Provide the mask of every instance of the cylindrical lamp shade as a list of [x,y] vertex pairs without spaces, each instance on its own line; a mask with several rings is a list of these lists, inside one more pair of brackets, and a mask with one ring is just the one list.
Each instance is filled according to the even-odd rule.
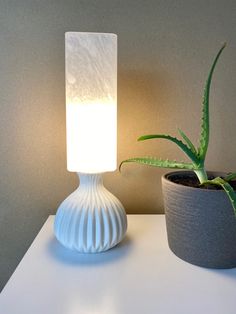
[[117,165],[117,38],[116,34],[98,33],[67,32],[65,37],[66,57],[66,117],[67,139],[67,168],[69,171],[86,173],[98,173],[115,170]]

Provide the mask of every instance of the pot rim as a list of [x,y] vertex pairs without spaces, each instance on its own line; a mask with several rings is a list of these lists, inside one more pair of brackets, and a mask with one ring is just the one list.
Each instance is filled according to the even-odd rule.
[[[225,191],[223,190],[205,189],[184,185],[180,183],[176,183],[170,180],[168,177],[172,175],[176,175],[181,174],[181,175],[186,174],[195,174],[193,170],[180,170],[176,171],[172,171],[162,175],[162,181],[166,181],[169,182],[167,183],[176,187],[177,186],[180,188],[190,189],[201,192],[206,193],[225,193]],[[227,173],[226,172],[214,171],[207,171],[208,176],[210,174],[223,177],[227,175]]]

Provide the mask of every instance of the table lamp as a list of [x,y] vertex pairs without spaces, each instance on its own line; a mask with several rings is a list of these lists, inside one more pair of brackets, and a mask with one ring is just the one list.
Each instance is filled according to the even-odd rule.
[[116,34],[67,32],[65,36],[66,84],[66,121],[67,143],[67,170],[78,174],[80,183],[79,187],[61,203],[56,214],[54,226],[54,234],[61,244],[70,249],[85,253],[100,252],[105,251],[113,247],[123,239],[127,228],[127,220],[125,211],[120,201],[103,186],[102,173],[116,170],[117,164],[117,38]]

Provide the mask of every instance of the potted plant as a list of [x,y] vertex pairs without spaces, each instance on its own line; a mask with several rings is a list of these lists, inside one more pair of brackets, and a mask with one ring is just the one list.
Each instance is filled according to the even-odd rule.
[[236,173],[226,174],[211,172],[207,172],[205,168],[205,161],[209,140],[209,101],[210,87],[214,70],[218,60],[226,45],[224,44],[219,51],[215,58],[207,79],[204,91],[202,110],[202,120],[199,147],[197,148],[182,130],[178,130],[182,139],[163,134],[145,135],[140,137],[138,141],[153,139],[165,139],[177,144],[188,157],[191,162],[179,162],[166,159],[166,160],[152,157],[132,158],[122,161],[120,168],[125,163],[134,162],[151,166],[178,169],[182,170],[169,173],[162,177],[162,186],[165,210],[168,242],[170,249],[179,257],[186,261],[199,266],[214,268],[229,268],[236,267],[236,177]]

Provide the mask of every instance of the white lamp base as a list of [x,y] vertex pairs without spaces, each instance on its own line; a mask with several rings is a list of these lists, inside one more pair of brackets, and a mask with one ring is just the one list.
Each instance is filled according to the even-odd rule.
[[54,228],[55,235],[61,244],[70,249],[85,253],[92,253],[105,251],[113,247],[123,239],[127,229],[127,218],[124,208],[118,199],[103,186],[102,174],[86,174],[78,173],[80,184],[78,188],[62,202],[58,209],[55,219]]

